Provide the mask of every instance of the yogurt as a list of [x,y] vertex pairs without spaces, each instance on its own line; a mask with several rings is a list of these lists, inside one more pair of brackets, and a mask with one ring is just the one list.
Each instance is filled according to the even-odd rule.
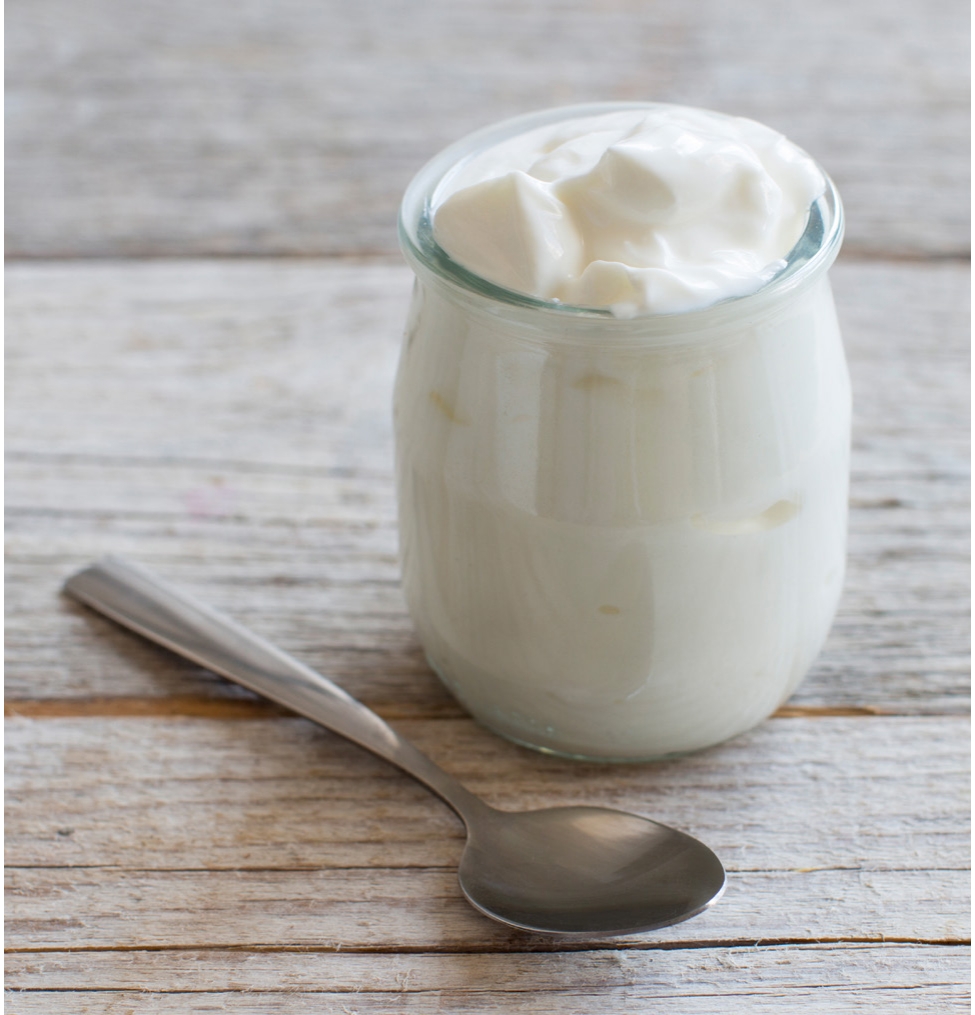
[[[419,173],[404,199],[400,236],[417,278],[396,384],[397,478],[404,593],[420,639],[435,671],[477,719],[516,741],[555,753],[610,760],[648,759],[700,748],[740,733],[773,711],[801,681],[827,636],[841,590],[844,566],[850,414],[849,382],[826,272],[842,239],[842,212],[831,182],[810,159],[765,127],[696,110],[620,105],[549,111],[491,128],[450,148]],[[650,160],[677,180],[682,143],[693,161],[703,149],[679,140],[700,134],[716,153],[732,127],[747,139],[728,141],[728,158],[713,156],[714,187],[699,164],[695,186],[709,208],[718,192],[734,196],[725,170],[766,188],[757,224],[746,200],[693,227],[683,208],[659,219],[648,214],[643,186],[604,187],[607,155],[625,141],[667,136],[678,140]],[[562,223],[546,220],[532,201],[503,202],[522,186],[518,173],[541,181],[563,206]],[[600,261],[630,280],[621,300],[615,284],[578,289]],[[564,232],[561,244],[542,240],[539,224]],[[738,238],[740,246],[715,247],[715,237]],[[585,177],[593,181],[595,197],[578,190]],[[749,171],[727,168],[738,157]]]
[[783,136],[754,121],[688,108],[662,105],[565,120],[517,134],[472,157],[445,180],[434,197],[434,237],[450,257],[488,281],[547,300],[609,309],[617,316],[681,312],[757,291],[785,266],[785,259],[803,233],[812,202],[825,191],[825,179],[813,160]]

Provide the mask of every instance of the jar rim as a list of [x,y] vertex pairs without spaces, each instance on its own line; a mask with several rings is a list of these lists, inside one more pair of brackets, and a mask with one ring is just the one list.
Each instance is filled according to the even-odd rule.
[[534,128],[571,119],[630,110],[669,108],[689,108],[667,103],[637,101],[588,103],[548,108],[503,120],[468,134],[442,150],[421,168],[407,187],[400,208],[398,227],[401,250],[414,269],[424,269],[442,281],[480,302],[497,306],[556,315],[567,325],[570,319],[596,321],[609,328],[645,330],[656,322],[665,328],[680,324],[680,330],[717,323],[723,317],[764,310],[780,298],[824,274],[836,258],[845,231],[842,201],[830,176],[815,162],[825,181],[825,191],[812,202],[804,232],[785,259],[785,266],[758,290],[748,294],[729,297],[703,307],[678,312],[641,314],[627,319],[614,316],[610,308],[568,304],[545,299],[493,283],[452,259],[434,238],[432,226],[433,200],[439,187],[453,171],[491,146]]

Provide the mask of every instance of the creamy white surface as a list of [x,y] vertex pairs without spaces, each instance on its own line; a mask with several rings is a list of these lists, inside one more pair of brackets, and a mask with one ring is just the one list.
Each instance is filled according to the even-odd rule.
[[756,324],[727,323],[689,348],[601,349],[598,318],[564,327],[591,328],[592,345],[526,345],[520,326],[455,302],[439,286],[418,286],[397,382],[396,417],[399,517],[404,593],[420,639],[434,666],[464,705],[481,721],[512,738],[567,753],[606,758],[647,758],[704,747],[744,731],[773,711],[799,683],[826,639],[841,589],[844,567],[850,413],[849,385],[828,281],[824,278],[781,313]]
[[776,273],[804,230],[810,205],[824,190],[824,178],[812,160],[780,134],[754,121],[686,107],[661,105],[569,120],[527,131],[481,152],[445,178],[434,197],[433,233],[440,246],[457,262],[489,281],[542,299],[583,306],[609,307],[616,316],[681,312],[756,291]]

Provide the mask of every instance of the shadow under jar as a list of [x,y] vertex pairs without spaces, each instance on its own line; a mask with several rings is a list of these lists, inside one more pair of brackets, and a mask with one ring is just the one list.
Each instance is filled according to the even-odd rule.
[[432,238],[431,209],[436,188],[452,167],[498,141],[553,117],[621,107],[599,106],[535,114],[489,128],[448,148],[422,170],[405,194],[400,225],[402,247],[417,276],[394,395],[401,558],[406,601],[430,664],[467,710],[490,729],[523,745],[558,754],[600,760],[645,760],[699,749],[741,733],[771,713],[794,691],[824,643],[838,603],[844,574],[851,414],[849,380],[827,274],[842,241],[842,209],[832,182],[811,208],[807,228],[779,274],[758,292],[685,313],[618,319],[608,311],[550,303],[495,286],[450,260]]

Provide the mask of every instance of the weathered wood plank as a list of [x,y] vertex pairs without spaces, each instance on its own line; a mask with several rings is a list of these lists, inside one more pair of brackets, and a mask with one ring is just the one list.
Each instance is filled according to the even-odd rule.
[[240,461],[316,470],[356,470],[389,475],[390,394],[410,287],[410,273],[402,266],[273,262],[194,262],[97,265],[14,265],[9,269],[8,342],[10,450],[64,452]]
[[[411,279],[407,268],[373,263],[356,265],[327,262],[205,262],[13,265],[8,268],[9,447],[11,451],[121,457],[134,461],[187,460],[203,465],[264,464],[270,471],[300,470],[311,477],[340,479],[351,470],[389,475],[390,393]],[[858,470],[873,475],[891,468],[964,475],[968,389],[961,374],[967,362],[969,273],[963,265],[871,265],[845,263],[834,268],[835,291],[854,378],[858,431]]]
[[[266,465],[269,472],[300,472],[309,481],[340,480],[354,470],[384,478],[390,473],[390,393],[411,278],[406,268],[372,264],[191,262],[124,265],[16,265],[8,269],[8,368],[11,373],[8,440],[11,452],[122,457],[133,462],[190,461],[205,466]],[[856,470],[864,474],[965,475],[968,271],[954,265],[873,267],[847,263],[834,270],[837,295],[854,377],[858,429]],[[230,504],[200,491],[198,512],[225,513]]]
[[[456,866],[464,839],[461,824],[446,807],[398,770],[303,719],[238,721],[111,718],[7,720],[6,863],[22,867],[162,869],[441,868]],[[771,721],[724,745],[678,760],[642,765],[610,766],[558,760],[509,744],[466,719],[398,720],[396,728],[476,792],[505,810],[591,802],[641,812],[704,838],[732,871],[966,869],[969,861],[968,719],[954,717],[826,718]]]
[[[551,953],[388,955],[321,953],[212,951],[10,954],[5,959],[9,1012],[116,1011],[128,1001],[137,1011],[194,1010],[208,1003],[224,1011],[276,1011],[286,995],[286,1012],[334,1010],[350,1004],[358,1012],[494,1010],[528,1012],[632,1012],[637,1001],[665,1001],[670,1012],[689,1012],[795,1010],[835,1013],[867,1010],[920,1013],[961,1010],[966,999],[970,954],[966,947],[887,945],[754,946],[745,948],[629,949]],[[70,990],[77,1007],[70,1008],[57,990]]]
[[[407,269],[385,265],[203,263],[13,266],[9,281],[8,694],[21,698],[156,695],[233,695],[241,692],[134,639],[55,595],[66,574],[106,551],[134,554],[332,675],[369,703],[394,714],[458,714],[426,669],[398,592],[388,402],[409,281]],[[835,269],[838,302],[846,330],[857,398],[849,579],[844,603],[827,649],[792,704],[900,712],[964,711],[967,707],[967,271],[951,266],[846,265]]]
[[8,254],[35,256],[216,253],[336,253],[392,251],[397,200],[411,174],[439,148],[475,127],[536,107],[596,99],[655,99],[718,107],[764,120],[808,147],[836,177],[849,209],[848,247],[879,254],[958,255],[968,249],[968,21],[962,3],[800,2],[728,4],[717,1],[601,4],[585,0],[525,4],[490,0],[456,6],[444,0],[417,5],[395,0],[356,5],[295,0],[271,5],[200,5],[187,0],[133,4],[104,0],[80,6],[64,0],[31,0],[12,5],[8,28]]
[[[128,647],[131,639],[58,598],[56,589],[67,574],[108,549],[138,556],[343,681],[375,705],[395,707],[400,684],[419,680],[428,692],[431,687],[399,593],[391,485],[343,480],[340,489],[362,491],[358,502],[374,514],[375,528],[345,517],[331,480],[313,486],[278,476],[261,478],[203,469],[67,465],[57,471],[75,493],[70,517],[39,517],[35,508],[8,519],[8,694],[18,696],[155,693],[190,693],[222,686],[211,680],[181,684],[190,668],[156,652]],[[945,484],[938,504],[928,482],[857,483],[861,498],[871,489],[900,496],[859,501],[851,518],[850,564],[845,599],[829,647],[797,700],[810,704],[869,706],[889,711],[963,709],[967,700],[967,501],[965,484]],[[237,498],[251,516],[186,517],[181,491],[206,490],[215,475],[224,481],[209,488]],[[41,499],[50,471],[40,464],[10,466],[10,486]],[[133,520],[122,505],[133,501],[132,489],[141,502],[160,502],[160,511]],[[131,662],[119,671],[119,651]],[[297,519],[284,517],[294,503]],[[403,705],[412,695],[402,686]]]
[[[565,941],[505,928],[476,912],[463,898],[453,870],[386,870],[374,868],[290,871],[126,871],[84,868],[6,869],[5,922],[8,949],[243,948],[293,946],[339,950],[422,951],[439,950],[566,950]],[[643,938],[657,945],[860,942],[966,943],[970,935],[967,918],[968,874],[956,871],[827,871],[744,872],[732,874],[721,904],[685,923],[647,935],[614,938],[615,946],[631,945]],[[580,935],[575,947],[591,947],[600,941]]]
[[[940,959],[967,960],[965,947],[892,944],[850,944],[841,951],[836,945],[760,945],[722,949],[704,947],[690,951],[654,947],[648,937],[639,949],[609,948],[594,951],[487,953],[389,954],[381,965],[369,954],[319,951],[312,965],[307,952],[167,951],[11,953],[5,963],[9,987],[30,990],[42,980],[48,988],[131,989],[187,991],[308,991],[412,993],[474,986],[514,992],[633,987],[652,982],[661,997],[683,995],[691,985],[719,997],[739,973],[759,981],[767,991],[816,985],[870,988],[872,970],[882,966],[894,972],[889,988],[924,984]],[[845,968],[834,967],[838,958]]]
[[[568,994],[527,991],[513,996],[493,988],[478,990],[433,991],[428,995],[400,995],[356,993],[354,998],[325,992],[310,994],[211,994],[188,997],[182,994],[106,993],[84,992],[59,993],[45,992],[10,995],[8,1015],[76,1015],[79,1011],[91,1015],[132,1015],[136,1012],[152,1015],[183,1015],[188,1012],[226,1012],[238,1015],[319,1015],[324,1009],[350,1015],[389,1015],[393,1012],[414,1015],[440,1015],[444,1012],[508,1015],[513,1008],[527,1015],[550,1015],[555,1005],[562,1015],[590,1015],[595,1009],[608,1015],[632,1011],[634,1004],[650,1003],[659,996],[652,988],[629,989],[604,998],[603,991]],[[666,1000],[667,1010],[675,1015],[713,1015],[716,1005],[723,1012],[745,1011],[759,1015],[772,1012],[795,1012],[800,1005],[803,1012],[846,1015],[872,1009],[885,1015],[939,1015],[970,1010],[970,997],[963,983],[938,983],[889,988],[881,986],[819,990],[805,987],[773,993],[744,984],[725,993]]]
[[[131,637],[58,595],[59,583],[74,570],[107,551],[127,553],[159,567],[163,573],[346,684],[352,692],[382,709],[427,708],[440,715],[446,701],[426,667],[399,593],[395,530],[389,517],[372,529],[350,522],[180,518],[178,512],[151,520],[133,520],[117,510],[101,512],[96,503],[89,517],[39,518],[32,512],[8,519],[7,694],[19,698],[104,695],[237,694],[230,686]],[[793,703],[821,706],[871,707],[884,711],[965,711],[968,699],[966,542],[966,502],[918,507],[907,498],[913,487],[930,500],[921,483],[886,485],[903,493],[897,506],[870,506],[854,510],[847,589],[829,646]],[[73,487],[79,501],[104,477],[107,497],[115,468],[67,469],[80,475]],[[170,469],[130,469],[133,480],[175,488],[188,480]],[[310,497],[277,478],[274,483],[285,512],[288,502],[322,504],[328,497]],[[225,489],[241,489],[240,477],[226,474]],[[10,469],[15,480],[27,470]]]

